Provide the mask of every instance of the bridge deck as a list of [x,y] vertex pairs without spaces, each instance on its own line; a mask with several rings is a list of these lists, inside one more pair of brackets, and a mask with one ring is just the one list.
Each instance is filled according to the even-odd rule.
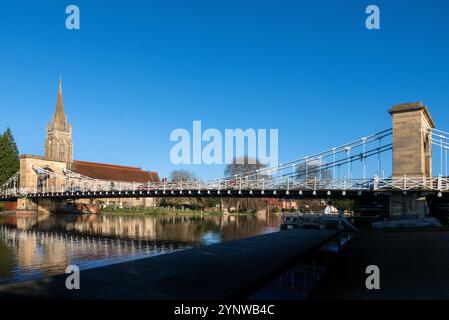
[[236,189],[222,190],[216,189],[202,190],[194,189],[192,190],[150,190],[146,191],[138,190],[114,191],[90,191],[68,192],[58,192],[30,193],[22,196],[16,195],[0,195],[0,201],[7,201],[16,200],[21,197],[37,200],[42,199],[62,200],[73,199],[90,199],[113,198],[143,198],[148,197],[152,198],[173,197],[186,197],[190,198],[194,197],[201,198],[211,197],[228,198],[289,198],[293,199],[310,198],[325,198],[332,197],[336,198],[353,197],[359,197],[365,195],[382,194],[382,191],[378,191],[365,189],[307,189],[301,190],[297,189],[293,190],[279,189],[251,190],[247,189],[241,190]]
[[336,235],[339,231],[317,230],[303,230],[289,230],[221,243],[216,245],[195,248],[158,256],[81,271],[81,290],[67,290],[65,286],[66,274],[20,283],[6,285],[0,287],[0,299],[13,298],[82,299],[220,299],[244,297],[265,283],[278,273],[289,267],[305,254],[317,248]]

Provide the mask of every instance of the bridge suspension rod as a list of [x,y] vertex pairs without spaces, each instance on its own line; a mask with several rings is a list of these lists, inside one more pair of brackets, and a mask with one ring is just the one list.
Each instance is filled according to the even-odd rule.
[[[283,177],[291,177],[295,178],[302,177],[307,179],[306,175],[306,171],[308,172],[308,176],[316,176],[317,173],[330,170],[330,169],[337,168],[340,166],[358,161],[362,159],[366,159],[379,154],[379,153],[383,153],[392,150],[392,143],[381,147],[366,151],[365,154],[361,153],[353,155],[347,158],[343,158],[331,163],[324,163],[321,167],[317,166],[309,168],[301,168],[301,169],[289,174],[283,175]],[[347,179],[352,179],[348,175]],[[364,181],[366,178],[364,176]]]
[[380,141],[385,138],[392,135],[392,129],[388,129],[378,133],[353,141],[344,145],[311,155],[303,157],[298,159],[275,166],[264,168],[233,176],[233,177],[229,179],[235,179],[247,177],[256,177],[262,175],[271,175],[275,172],[301,165],[306,162],[313,161],[330,157],[335,157],[339,154],[347,152],[348,148],[352,149],[363,146],[376,141]]

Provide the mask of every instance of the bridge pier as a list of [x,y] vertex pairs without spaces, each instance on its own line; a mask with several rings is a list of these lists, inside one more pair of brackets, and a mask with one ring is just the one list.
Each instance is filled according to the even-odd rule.
[[[428,178],[432,178],[432,144],[430,130],[436,127],[426,106],[419,102],[396,105],[388,111],[392,117],[393,139],[393,179],[399,179],[406,178],[412,180],[424,181]],[[428,215],[429,211],[425,198],[418,198],[416,193],[412,192],[399,192],[392,191],[390,194],[390,217],[413,215],[416,216],[423,216]]]
[[60,210],[67,205],[67,201],[63,200],[57,200],[48,198],[42,199],[20,198],[17,201],[17,209],[18,211],[22,210],[27,211],[32,210],[41,212],[46,213],[52,213],[56,212]]
[[417,193],[411,192],[404,193],[402,192],[391,192],[389,199],[390,217],[411,216],[423,217],[429,215],[429,210],[426,199],[425,197],[419,197]]

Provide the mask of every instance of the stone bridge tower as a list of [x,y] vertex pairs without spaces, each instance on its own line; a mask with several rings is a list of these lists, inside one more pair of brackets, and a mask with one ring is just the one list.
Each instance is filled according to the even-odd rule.
[[[419,102],[396,105],[388,111],[392,117],[393,139],[393,179],[399,179],[403,178],[421,180],[425,181],[432,178],[432,145],[430,129],[435,128],[435,125],[426,106]],[[422,216],[427,214],[427,206],[425,200],[416,198],[416,194],[405,194],[401,192],[392,192],[390,199],[390,215],[415,215]]]
[[393,129],[393,177],[398,178],[402,178],[405,174],[407,177],[420,179],[424,177],[428,178],[432,176],[432,159],[430,134],[429,129],[436,128],[426,106],[421,103],[408,103],[395,106],[388,111],[392,115]]
[[72,132],[72,125],[68,123],[67,118],[64,112],[64,106],[62,96],[62,83],[59,79],[58,93],[57,97],[56,110],[53,115],[52,122],[47,125],[45,148],[45,158],[49,160],[61,161],[70,163],[73,162],[73,155]]

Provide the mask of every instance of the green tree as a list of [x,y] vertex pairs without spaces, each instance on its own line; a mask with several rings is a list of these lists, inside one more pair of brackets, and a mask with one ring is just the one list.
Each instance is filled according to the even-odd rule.
[[3,135],[0,135],[0,184],[2,184],[6,181],[19,170],[20,165],[19,160],[19,152],[15,141],[10,128],[7,128]]

